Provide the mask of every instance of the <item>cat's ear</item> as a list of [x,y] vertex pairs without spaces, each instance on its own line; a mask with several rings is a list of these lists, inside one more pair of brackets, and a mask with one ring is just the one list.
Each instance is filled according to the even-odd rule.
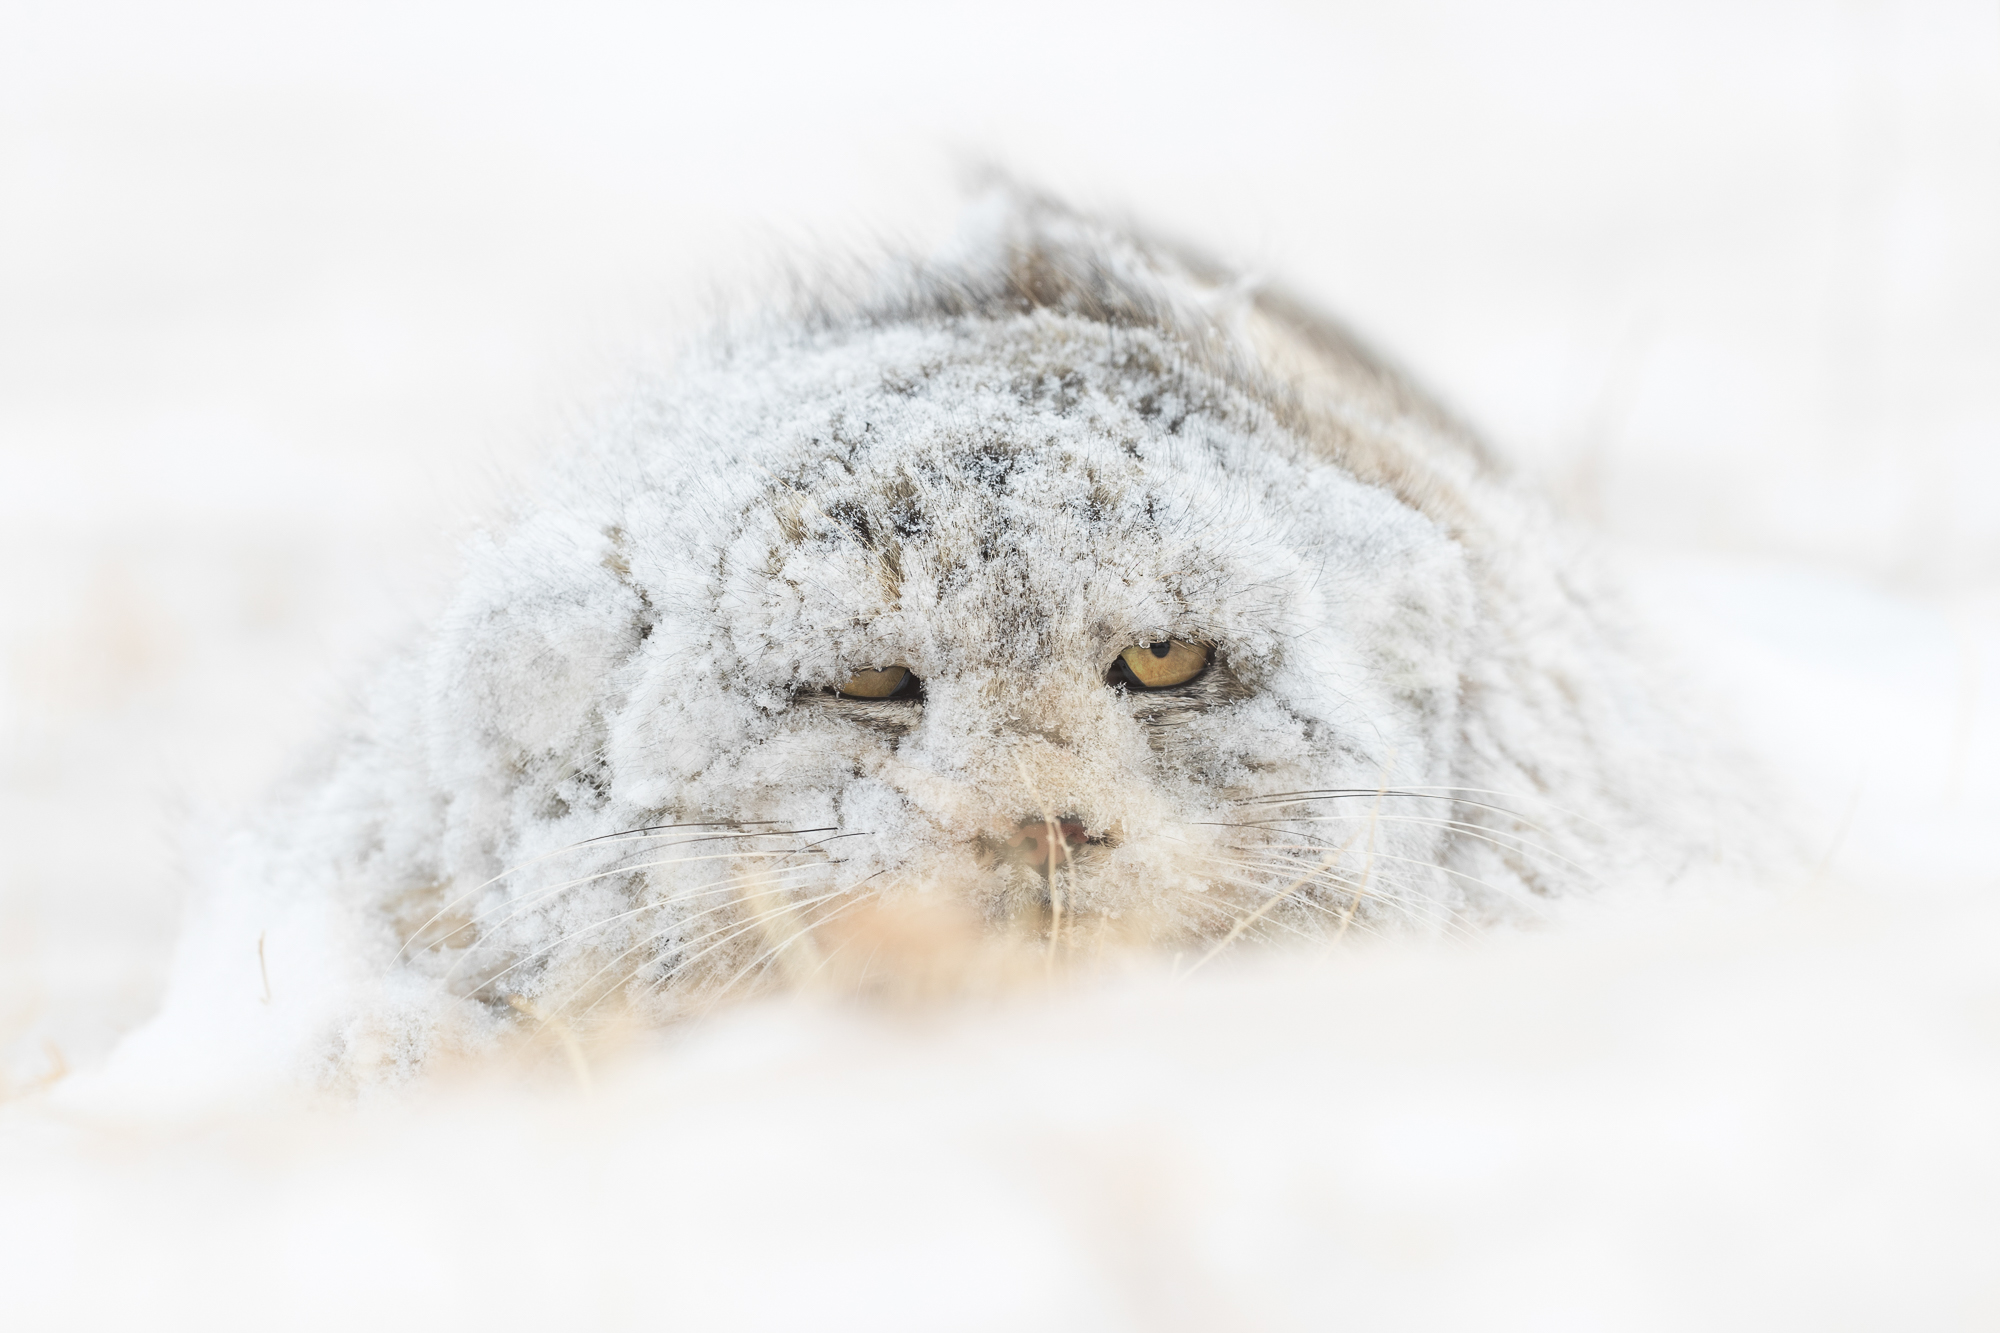
[[602,748],[605,714],[621,672],[646,632],[642,594],[622,573],[616,531],[594,527],[574,515],[543,513],[514,528],[502,540],[482,535],[467,549],[467,576],[443,621],[426,665],[427,716],[434,767],[462,780],[576,767]]

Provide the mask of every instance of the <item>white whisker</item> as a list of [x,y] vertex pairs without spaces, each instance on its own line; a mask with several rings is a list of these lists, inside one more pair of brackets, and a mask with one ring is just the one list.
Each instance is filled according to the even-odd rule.
[[[669,968],[668,977],[684,971],[687,967],[748,930],[754,929],[764,920],[789,910],[796,910],[841,896],[849,890],[836,889],[804,900],[790,901],[747,918],[740,918],[682,943],[691,944],[723,936],[706,949],[676,962]],[[560,1015],[599,977],[633,954],[671,933],[674,927],[670,926],[644,938],[620,954],[578,985],[570,998],[557,1007],[550,1017]],[[604,991],[577,1015],[578,1019],[585,1017],[607,998],[631,982],[647,964],[642,963]]]
[[[515,969],[543,957],[564,944],[592,933],[616,922],[649,912],[665,910],[682,905],[688,901],[714,895],[732,888],[746,877],[740,876],[700,892],[660,899],[608,917],[600,918],[587,925],[567,933],[482,980],[472,988],[475,992],[486,988]],[[439,981],[441,986],[448,985],[457,969],[466,960],[462,959]],[[779,874],[785,876],[804,873],[819,867],[798,867]],[[709,908],[682,920],[697,920],[724,905]]]
[[[1384,815],[1381,822],[1447,828],[1463,835],[1509,851],[1525,851],[1548,857],[1597,882],[1586,867],[1554,850],[1507,830],[1453,820],[1445,820],[1403,815]],[[1281,821],[1269,822],[1247,821],[1240,827],[1284,827],[1290,824],[1335,822],[1363,818],[1358,815],[1323,815],[1319,816],[1301,816]],[[1513,838],[1520,846],[1512,847],[1495,841],[1496,837]]]
[[[398,959],[402,958],[416,938],[456,907],[503,880],[531,866],[564,854],[590,847],[675,836],[663,830],[722,827],[716,824],[690,824],[650,826],[581,840],[519,862],[449,901],[410,934],[397,954]],[[794,836],[804,833],[823,832],[834,826],[797,830],[785,829],[756,832],[736,831],[704,835],[688,835],[683,842],[694,842],[734,837],[739,838]],[[454,930],[442,938],[448,939],[460,931]],[[424,947],[432,948],[442,940]]]
[[[721,860],[731,861],[749,858],[788,858],[804,854],[803,848],[785,851],[763,852],[733,852],[693,857],[673,858],[625,865],[609,870],[570,880],[511,901],[514,905],[505,915],[485,926],[479,935],[482,939],[519,917],[522,913],[556,895],[589,883],[663,867]],[[482,925],[488,913],[482,913],[459,930],[471,929]],[[453,965],[452,972],[463,963]]]

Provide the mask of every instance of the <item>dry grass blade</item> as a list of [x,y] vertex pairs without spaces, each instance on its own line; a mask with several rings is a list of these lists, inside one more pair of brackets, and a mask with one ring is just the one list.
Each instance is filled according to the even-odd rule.
[[1047,802],[1028,772],[1018,753],[1012,756],[1016,769],[1041,813],[1047,840],[1047,872],[1051,909],[1051,924],[1044,971],[1052,978],[1062,929],[1063,898],[1057,876],[1057,858],[1060,853],[1064,869],[1068,870],[1070,861],[1066,840]]

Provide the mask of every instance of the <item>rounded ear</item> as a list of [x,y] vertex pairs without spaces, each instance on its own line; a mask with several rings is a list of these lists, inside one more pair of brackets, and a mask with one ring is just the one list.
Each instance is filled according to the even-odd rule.
[[[614,536],[568,515],[543,513],[497,540],[485,536],[468,550],[466,578],[445,617],[426,666],[426,720],[433,767],[444,782],[459,789],[547,786],[592,765],[603,746],[606,714],[620,689],[620,671],[644,636],[644,610],[639,593],[623,578]],[[521,782],[532,773],[545,782]]]

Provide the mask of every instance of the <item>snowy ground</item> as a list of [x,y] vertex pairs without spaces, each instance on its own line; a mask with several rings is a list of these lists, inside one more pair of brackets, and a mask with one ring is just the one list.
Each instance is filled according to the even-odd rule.
[[[1024,5],[993,18],[815,7],[722,17],[643,10],[350,7],[320,19],[258,7],[22,7],[0,49],[0,946],[0,1302],[10,1327],[652,1326],[723,1327],[1989,1327],[2000,1320],[2000,895],[2000,462],[2000,13],[1988,5],[1493,7],[1437,4],[1231,10]],[[924,1017],[797,1004],[739,1013],[591,1072],[492,1075],[363,1109],[246,1107],[214,1120],[81,1116],[59,1098],[156,999],[191,853],[286,765],[381,647],[436,598],[458,533],[517,459],[561,436],[563,415],[682,323],[702,284],[755,267],[787,238],[932,231],[948,213],[954,149],[990,151],[1088,202],[1113,202],[1296,279],[1432,379],[1618,544],[1641,601],[1798,798],[1815,872],[1720,902],[1605,905],[1553,930],[1453,947],[1379,946]]]

